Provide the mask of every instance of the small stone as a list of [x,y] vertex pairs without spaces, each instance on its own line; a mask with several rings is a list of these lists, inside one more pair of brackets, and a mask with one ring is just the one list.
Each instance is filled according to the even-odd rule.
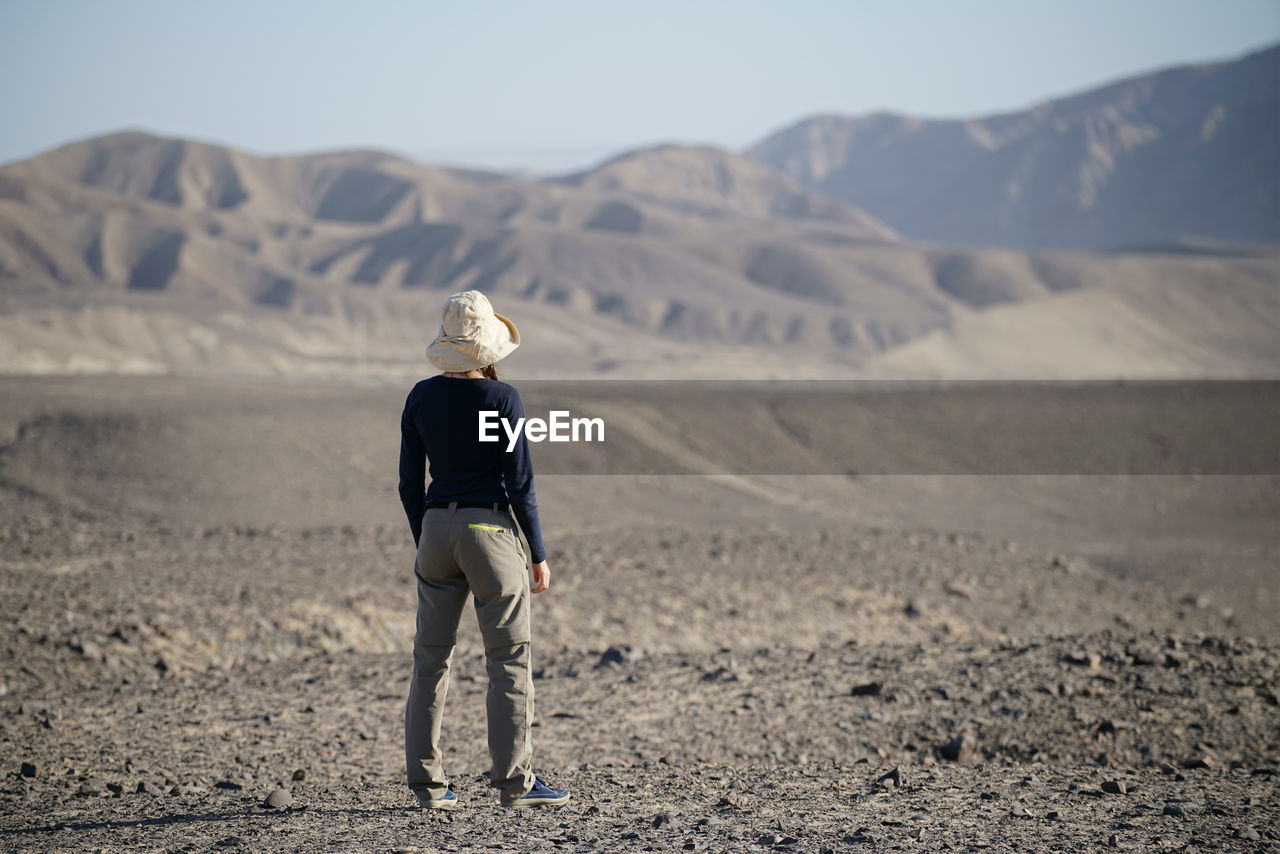
[[1130,651],[1130,657],[1135,665],[1144,666],[1155,666],[1160,660],[1154,652],[1144,649],[1136,649]]
[[719,800],[717,805],[721,807],[728,807],[739,810],[749,810],[751,807],[751,802],[747,797],[740,795],[733,794],[722,796]]
[[1124,781],[1112,780],[1106,780],[1101,785],[1102,791],[1109,794],[1117,794],[1122,795],[1127,794],[1128,789]]
[[1018,818],[1029,818],[1034,817],[1032,813],[1024,807],[1020,805],[1015,805],[1010,812],[1010,816]]
[[292,781],[304,781],[306,778],[306,771],[303,769],[298,769],[293,772],[292,777]]
[[37,767],[34,763],[26,762],[22,762],[20,768],[20,776],[28,778],[34,778],[37,774]]
[[1096,652],[1089,652],[1081,651],[1064,655],[1064,660],[1071,664],[1085,667],[1089,669],[1097,669],[1101,666],[1102,658],[1100,654]]
[[1184,760],[1183,764],[1183,768],[1188,769],[1212,769],[1214,766],[1214,761],[1210,755],[1193,755]]
[[951,595],[970,600],[975,598],[976,592],[972,586],[961,581],[951,581],[946,584],[944,588],[947,593]]
[[900,767],[896,766],[876,780],[877,784],[886,786],[891,785],[895,788],[901,787],[903,780]]
[[963,733],[937,748],[941,758],[951,761],[962,763],[972,763],[978,761],[977,740],[974,736],[968,733]]
[[1260,841],[1260,835],[1256,829],[1246,826],[1244,827],[1236,828],[1233,834],[1233,838],[1237,838],[1252,841]]
[[1107,846],[1113,848],[1119,848],[1119,840],[1117,835],[1113,833],[1109,837],[1107,841]]
[[86,641],[78,645],[78,650],[84,659],[91,661],[96,662],[102,662],[105,658],[105,654],[99,645],[91,641]]
[[624,644],[620,645],[611,645],[601,656],[595,667],[600,668],[622,665],[635,662],[641,657],[641,653],[630,645]]
[[157,795],[162,793],[162,789],[154,783],[149,781],[140,781],[135,790],[135,794]]
[[274,809],[285,809],[291,806],[293,802],[293,798],[291,794],[288,790],[281,788],[277,788],[268,795],[264,802],[264,806]]
[[853,687],[850,692],[852,696],[880,696],[882,692],[882,684],[877,682],[858,685]]
[[1163,807],[1162,814],[1167,816],[1180,817],[1185,817],[1186,813],[1185,809],[1181,804],[1173,803],[1168,803]]
[[240,791],[243,787],[241,785],[233,781],[224,779],[215,783],[215,788],[223,790],[234,791]]
[[651,823],[652,828],[656,830],[660,828],[665,824],[670,824],[671,819],[668,814],[663,813],[655,816]]
[[903,610],[903,614],[909,619],[915,619],[921,616],[921,611],[913,601],[908,601]]

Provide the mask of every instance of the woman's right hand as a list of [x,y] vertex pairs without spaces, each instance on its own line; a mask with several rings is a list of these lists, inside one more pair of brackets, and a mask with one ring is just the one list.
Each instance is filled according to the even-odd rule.
[[531,591],[534,595],[545,591],[549,588],[550,578],[550,571],[546,560],[538,563],[534,563],[532,566],[534,586]]

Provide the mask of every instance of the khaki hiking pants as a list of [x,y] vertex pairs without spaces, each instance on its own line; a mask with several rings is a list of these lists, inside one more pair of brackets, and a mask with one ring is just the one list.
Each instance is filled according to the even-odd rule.
[[440,748],[441,725],[458,625],[469,593],[474,594],[475,609],[484,642],[489,682],[487,697],[488,742],[492,763],[489,783],[498,789],[504,803],[523,796],[534,784],[530,727],[534,710],[530,658],[530,587],[525,550],[511,514],[487,508],[450,507],[425,511],[416,564],[418,600],[413,675],[404,718],[408,786],[415,791],[425,790],[432,798],[442,797],[448,788]]

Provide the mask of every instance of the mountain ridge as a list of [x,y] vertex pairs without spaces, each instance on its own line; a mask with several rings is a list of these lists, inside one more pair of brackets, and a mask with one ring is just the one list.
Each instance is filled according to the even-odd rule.
[[766,136],[745,152],[813,189],[863,207],[908,238],[951,245],[996,245],[1023,248],[1105,249],[1112,245],[1199,237],[1280,243],[1280,74],[1280,44],[1228,61],[1165,68],[1041,102],[1027,109],[957,119],[931,119],[880,111],[862,116],[824,114],[803,119]]

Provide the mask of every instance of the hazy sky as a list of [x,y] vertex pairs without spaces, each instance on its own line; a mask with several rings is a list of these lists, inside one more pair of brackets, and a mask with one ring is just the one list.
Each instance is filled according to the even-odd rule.
[[744,147],[770,131],[815,112],[861,113],[882,108],[928,116],[970,115],[1020,107],[1127,75],[1173,64],[1234,56],[1280,40],[1280,0],[805,0],[522,2],[395,0],[0,0],[0,162],[20,158],[67,141],[127,127],[221,142],[268,154],[366,145],[399,151],[422,159],[552,169],[580,165],[617,150],[670,140]]

